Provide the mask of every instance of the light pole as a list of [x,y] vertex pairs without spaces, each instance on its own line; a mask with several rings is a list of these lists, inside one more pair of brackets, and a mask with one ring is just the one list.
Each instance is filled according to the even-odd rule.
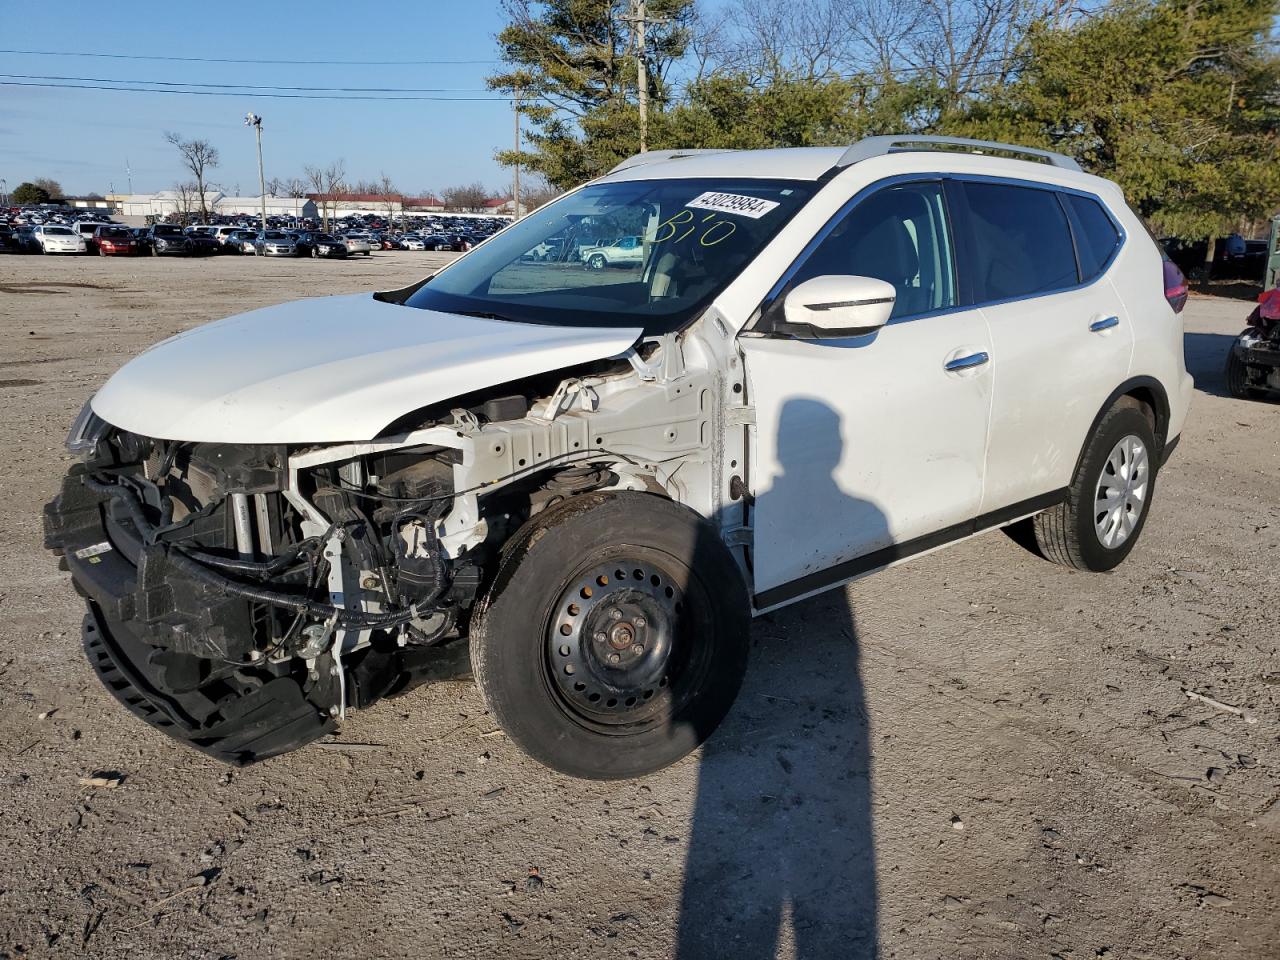
[[251,126],[255,129],[256,135],[260,185],[261,223],[261,229],[265,233],[267,229],[265,194],[265,180],[262,155],[262,118],[251,112],[245,115],[245,125]]
[[0,207],[7,207],[8,205],[7,181],[0,177]]

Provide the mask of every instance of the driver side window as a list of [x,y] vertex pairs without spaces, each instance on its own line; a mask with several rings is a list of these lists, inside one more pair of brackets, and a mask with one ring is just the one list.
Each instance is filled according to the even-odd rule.
[[[820,242],[787,285],[788,290],[812,278],[825,275],[848,275],[872,277],[892,283],[897,294],[890,320],[916,316],[956,305],[957,299],[951,240],[948,229],[943,188],[940,182],[914,182],[884,188],[859,202]],[[780,313],[785,289],[772,308]]]

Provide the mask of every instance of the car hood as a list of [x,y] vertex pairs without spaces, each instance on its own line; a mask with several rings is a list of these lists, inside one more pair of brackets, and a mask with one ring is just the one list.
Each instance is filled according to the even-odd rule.
[[240,443],[321,443],[371,439],[405,413],[455,396],[522,378],[620,354],[640,338],[641,328],[609,329],[523,324],[422,310],[376,300],[371,293],[304,300],[251,311],[187,331],[154,346],[118,370],[92,399],[93,412],[112,425],[144,436],[189,441]]

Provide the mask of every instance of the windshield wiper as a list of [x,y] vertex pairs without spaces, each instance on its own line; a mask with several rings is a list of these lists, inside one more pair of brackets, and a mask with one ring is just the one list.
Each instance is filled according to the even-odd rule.
[[484,319],[488,319],[512,323],[519,322],[507,316],[492,312],[459,310],[446,311],[456,314]]

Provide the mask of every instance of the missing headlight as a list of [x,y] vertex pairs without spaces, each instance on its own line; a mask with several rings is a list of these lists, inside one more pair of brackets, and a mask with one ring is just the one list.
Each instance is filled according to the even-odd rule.
[[66,441],[68,452],[90,458],[95,454],[98,444],[106,435],[110,428],[109,424],[92,411],[92,396],[85,404],[73,422]]

